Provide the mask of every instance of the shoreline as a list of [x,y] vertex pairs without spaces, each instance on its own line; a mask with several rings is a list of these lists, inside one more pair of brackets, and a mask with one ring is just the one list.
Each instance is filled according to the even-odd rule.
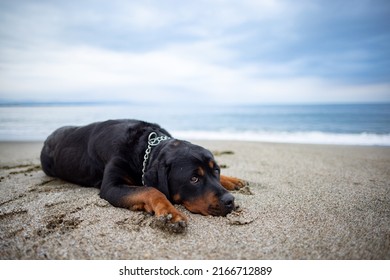
[[[369,146],[390,147],[390,133],[369,133],[365,132],[359,133],[343,133],[312,131],[297,131],[293,132],[281,131],[252,131],[248,130],[238,131],[193,131],[189,130],[183,131],[177,131],[173,130],[172,134],[176,139],[199,141],[218,141],[270,143],[316,145]],[[0,138],[0,143],[26,143],[43,142],[46,138],[41,135],[42,139],[38,138],[26,139],[21,138],[21,139],[16,138],[12,139]],[[47,135],[51,134],[48,130]]]
[[98,189],[84,188],[46,176],[40,168],[39,155],[43,142],[0,142],[0,233],[3,237],[0,243],[1,259],[390,259],[390,147],[380,146],[329,145],[317,144],[292,144],[261,142],[196,140],[192,142],[211,150],[222,167],[222,174],[243,178],[249,182],[250,192],[234,192],[235,199],[243,211],[235,216],[219,217],[202,216],[190,213],[181,206],[175,206],[190,219],[186,234],[170,234],[155,226],[153,216],[114,207],[98,197]]

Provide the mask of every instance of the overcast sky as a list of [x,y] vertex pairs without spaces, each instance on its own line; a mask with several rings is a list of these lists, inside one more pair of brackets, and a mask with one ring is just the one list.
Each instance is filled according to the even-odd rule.
[[0,100],[77,101],[92,101],[117,100],[143,102],[156,101],[204,103],[239,103],[390,102],[390,0],[298,1],[261,0],[217,1],[161,1],[86,1],[78,0],[56,1],[44,1],[0,0]]

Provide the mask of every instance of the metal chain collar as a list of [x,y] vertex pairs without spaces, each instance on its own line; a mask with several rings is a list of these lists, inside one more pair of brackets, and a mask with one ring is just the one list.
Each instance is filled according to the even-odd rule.
[[159,136],[158,137],[156,132],[151,132],[148,137],[148,146],[146,150],[145,151],[143,164],[142,173],[142,185],[145,185],[144,180],[146,165],[149,158],[150,152],[151,154],[152,147],[159,145],[162,141],[165,141],[171,139],[171,138],[165,135]]

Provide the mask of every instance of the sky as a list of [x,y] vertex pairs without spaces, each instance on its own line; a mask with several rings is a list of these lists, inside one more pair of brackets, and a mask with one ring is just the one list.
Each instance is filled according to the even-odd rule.
[[21,101],[25,100],[42,102],[61,101],[73,102],[100,101],[202,104],[291,103],[390,102],[390,0],[296,1],[276,0],[204,1],[162,0],[138,1],[94,1],[72,0],[63,1],[11,0],[0,0],[0,101]]

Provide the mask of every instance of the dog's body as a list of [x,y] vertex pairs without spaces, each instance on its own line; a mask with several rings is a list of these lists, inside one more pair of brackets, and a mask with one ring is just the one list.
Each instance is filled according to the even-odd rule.
[[[172,203],[182,204],[192,212],[207,215],[225,215],[234,209],[234,198],[226,189],[232,190],[243,186],[243,182],[238,179],[220,175],[220,170],[211,153],[202,147],[183,141],[171,138],[168,132],[157,125],[135,120],[111,120],[104,122],[100,122],[80,127],[62,127],[51,134],[45,142],[41,154],[41,163],[44,171],[47,175],[60,178],[80,185],[100,188],[100,196],[115,206],[136,210],[143,210],[154,214],[159,217],[163,216],[168,217],[173,227],[179,230],[186,227],[186,217],[174,207]],[[150,137],[151,133],[158,141],[156,146],[150,145]],[[151,152],[145,157],[146,149]]]

